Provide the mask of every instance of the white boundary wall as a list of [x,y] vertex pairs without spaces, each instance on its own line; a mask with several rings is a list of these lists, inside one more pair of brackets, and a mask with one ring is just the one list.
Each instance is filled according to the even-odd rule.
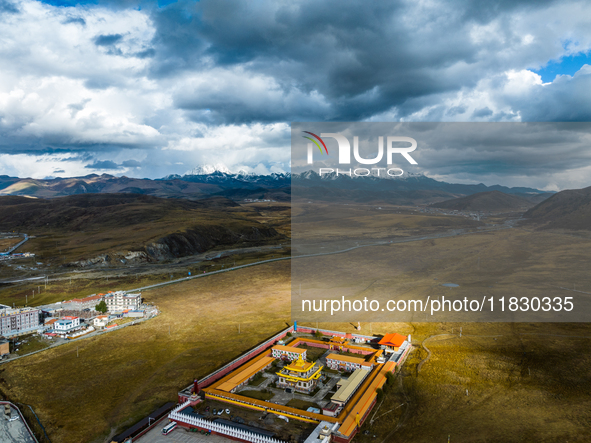
[[188,416],[180,413],[181,410],[190,406],[190,402],[188,401],[173,409],[168,418],[177,422],[181,422],[189,425],[198,427],[202,429],[209,430],[218,434],[245,441],[255,443],[284,443],[283,441],[270,437],[265,436],[214,422],[196,417]]

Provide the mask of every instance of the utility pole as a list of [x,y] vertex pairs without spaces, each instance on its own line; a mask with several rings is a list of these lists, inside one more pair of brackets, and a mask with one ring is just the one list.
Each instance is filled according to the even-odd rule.
[[460,327],[460,339],[462,336],[462,327]]
[[77,346],[77,359],[79,356],[79,349]]

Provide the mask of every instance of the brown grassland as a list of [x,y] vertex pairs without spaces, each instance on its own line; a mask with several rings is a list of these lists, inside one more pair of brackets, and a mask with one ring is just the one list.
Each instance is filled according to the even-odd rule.
[[0,238],[0,252],[2,252],[8,249],[24,239],[21,237],[13,237],[11,238]]
[[[178,390],[188,385],[193,378],[203,376],[284,327],[290,319],[290,261],[280,261],[143,292],[147,301],[156,304],[163,313],[153,320],[94,338],[81,340],[0,366],[0,390],[3,396],[33,407],[54,442],[102,442],[164,403],[175,399]],[[362,323],[362,333],[411,333],[415,347],[393,385],[388,388],[383,403],[376,407],[363,427],[370,435],[357,435],[358,442],[446,442],[449,434],[451,442],[591,442],[591,326],[577,323],[421,323],[419,318],[403,323]],[[496,295],[546,290],[567,292],[546,285],[562,286],[574,281],[579,289],[591,292],[591,280],[586,269],[591,253],[586,239],[544,231],[507,230],[492,233],[446,238],[360,250],[330,257],[342,261],[343,271],[336,276],[353,296],[367,293],[361,264],[365,254],[381,254],[389,260],[392,280],[387,282],[399,294],[416,296],[439,295],[444,290],[464,296],[485,289]],[[439,230],[440,218],[419,221],[420,215],[391,213],[389,223],[408,224],[410,232],[420,228],[417,223]],[[368,225],[368,238],[378,234],[389,220],[360,216],[359,223]],[[318,323],[327,329],[353,331],[356,322]],[[439,285],[447,280],[461,285],[451,290]],[[319,276],[311,271],[311,281]],[[315,295],[324,296],[322,287]]]

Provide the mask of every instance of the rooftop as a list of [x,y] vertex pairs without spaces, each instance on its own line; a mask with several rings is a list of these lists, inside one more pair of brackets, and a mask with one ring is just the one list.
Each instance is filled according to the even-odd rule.
[[275,358],[271,357],[264,357],[256,361],[251,364],[247,364],[240,369],[230,378],[218,386],[217,389],[227,392],[231,392],[231,391],[275,360]]
[[313,362],[307,362],[302,358],[301,353],[297,360],[292,361],[291,363],[283,368],[289,371],[302,372],[306,372],[313,367],[315,363]]
[[341,403],[345,403],[352,395],[361,384],[365,378],[369,373],[369,371],[362,369],[357,369],[348,379],[343,382],[341,386],[337,391],[331,398],[331,401],[336,401]]
[[301,354],[305,353],[306,351],[307,350],[295,347],[294,347],[279,345],[277,345],[272,348],[272,349],[276,349],[280,351],[291,352]]
[[407,337],[397,333],[392,333],[394,334],[387,334],[380,340],[378,344],[387,346],[396,347],[400,347],[407,339]]
[[346,362],[364,365],[365,366],[371,366],[371,363],[366,362],[364,358],[354,357],[346,355],[335,354],[333,353],[334,354],[330,354],[326,357],[327,361],[329,359]]

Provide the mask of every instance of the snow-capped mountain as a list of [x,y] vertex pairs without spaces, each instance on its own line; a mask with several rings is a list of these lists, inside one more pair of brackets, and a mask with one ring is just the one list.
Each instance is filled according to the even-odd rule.
[[185,176],[198,175],[209,175],[217,172],[225,174],[232,174],[232,171],[228,167],[221,163],[217,163],[213,165],[209,164],[204,165],[200,165],[185,173]]

